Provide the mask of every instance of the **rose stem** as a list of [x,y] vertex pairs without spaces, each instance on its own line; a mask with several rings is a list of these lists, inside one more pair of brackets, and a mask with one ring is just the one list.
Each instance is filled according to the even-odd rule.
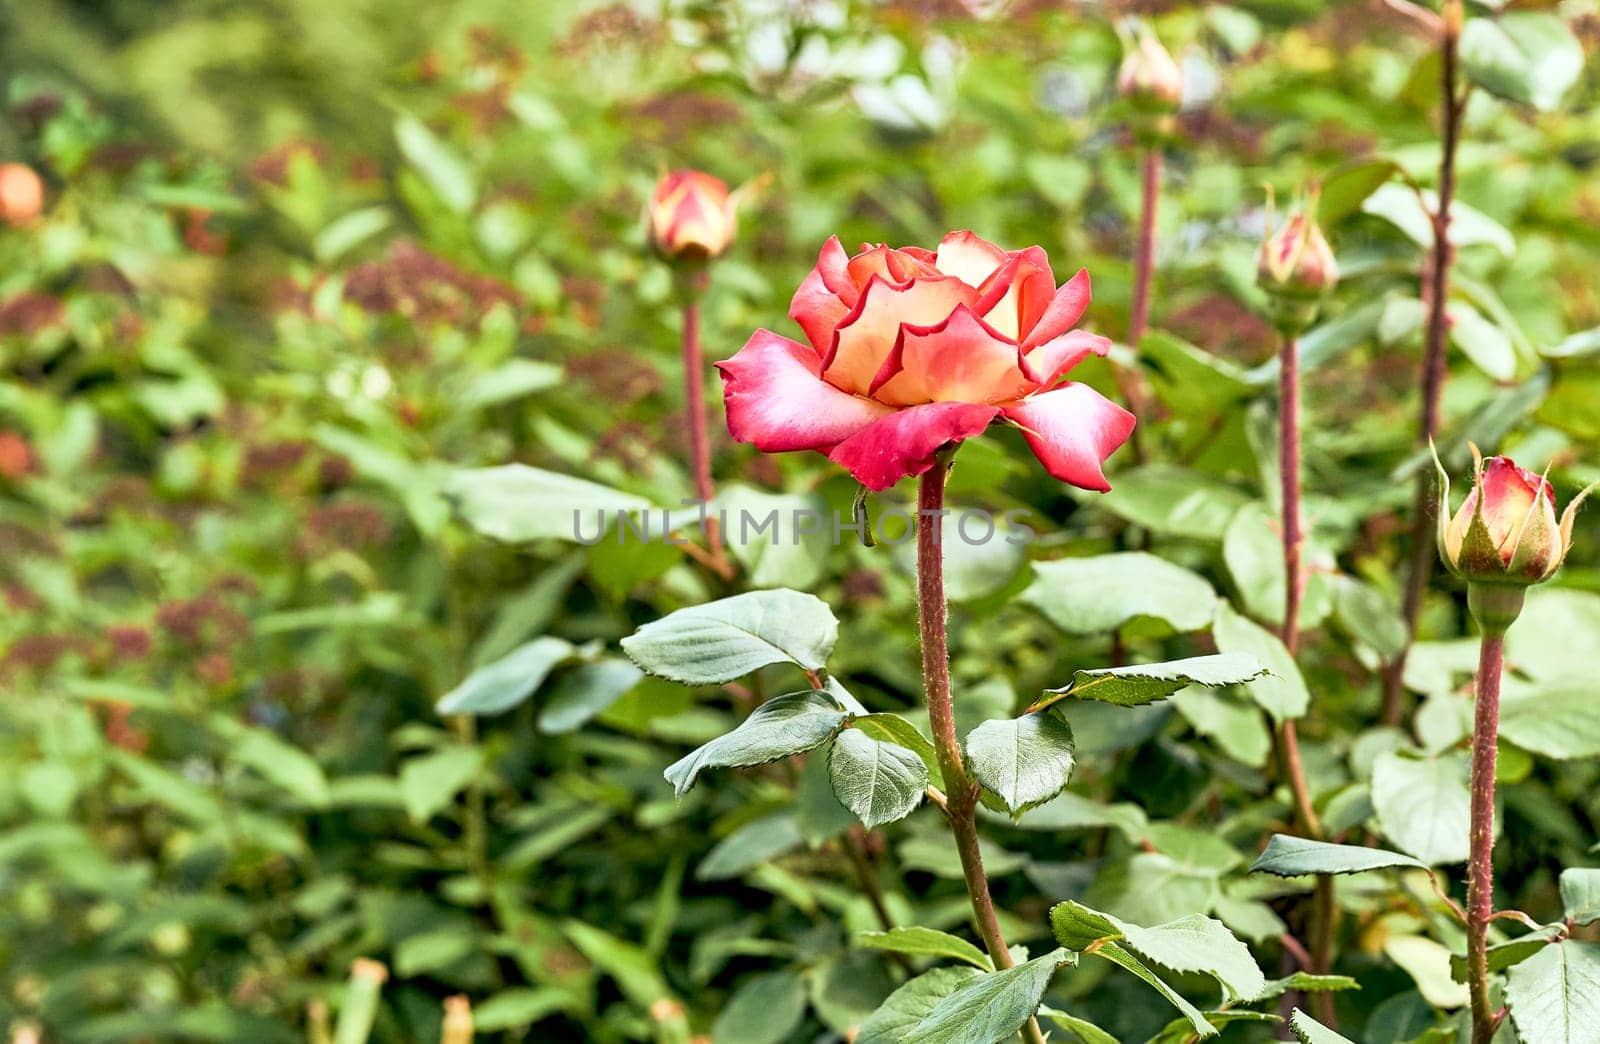
[[[1455,253],[1449,234],[1455,183],[1455,165],[1465,98],[1457,89],[1457,53],[1462,14],[1460,0],[1445,0],[1440,47],[1442,76],[1442,148],[1438,182],[1438,203],[1432,216],[1433,244],[1422,287],[1428,310],[1424,352],[1420,381],[1422,402],[1418,435],[1418,445],[1426,449],[1438,431],[1442,390],[1447,374],[1448,302],[1451,269]],[[1430,517],[1432,476],[1419,468],[1412,517],[1411,545],[1412,555],[1402,607],[1407,642],[1385,671],[1381,721],[1397,726],[1405,715],[1404,670],[1436,556],[1434,523]]]
[[[978,930],[997,971],[1014,965],[999,925],[981,857],[976,821],[979,788],[967,773],[956,732],[950,683],[946,627],[947,605],[944,593],[941,531],[947,461],[941,458],[919,480],[917,547],[919,618],[925,690],[938,761],[947,793],[946,817],[952,827]],[[1044,1044],[1036,1019],[1030,1018],[1023,1028],[1023,1038],[1031,1044]]]
[[[1159,146],[1149,145],[1144,155],[1140,220],[1134,263],[1134,284],[1127,338],[1128,345],[1136,351],[1147,328],[1156,239],[1156,222],[1159,205],[1163,160]],[[1119,390],[1134,412],[1143,414],[1144,392],[1137,369],[1122,370],[1117,369]],[[1129,442],[1136,463],[1142,463],[1145,455],[1137,428]]]
[[1492,866],[1494,802],[1499,700],[1503,666],[1504,634],[1487,632],[1482,635],[1477,676],[1471,774],[1471,816],[1467,911],[1468,929],[1468,964],[1474,1044],[1488,1044],[1495,1033],[1496,1021],[1489,994],[1487,959],[1487,929],[1492,916]]
[[697,498],[706,506],[705,531],[710,554],[708,566],[725,579],[730,579],[732,574],[724,554],[719,524],[709,505],[714,497],[704,394],[704,365],[700,337],[700,313],[698,295],[703,287],[703,280],[695,280],[688,289],[683,312],[683,361],[692,468]]
[[[1303,579],[1302,557],[1300,399],[1298,343],[1292,335],[1284,334],[1280,355],[1279,441],[1285,598],[1281,639],[1292,658],[1297,654]],[[1279,734],[1280,760],[1292,793],[1300,829],[1310,838],[1321,840],[1324,834],[1313,804],[1302,762],[1294,720],[1284,719]],[[1318,875],[1313,897],[1311,973],[1328,974],[1337,917],[1330,875]],[[1317,992],[1318,1018],[1331,1026],[1333,1022],[1332,997],[1328,991]]]

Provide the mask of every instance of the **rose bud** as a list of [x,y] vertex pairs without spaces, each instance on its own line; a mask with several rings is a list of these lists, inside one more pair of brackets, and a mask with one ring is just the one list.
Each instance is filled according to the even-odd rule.
[[1330,246],[1314,217],[1318,193],[1314,189],[1280,227],[1274,228],[1273,200],[1269,188],[1266,222],[1257,261],[1257,283],[1270,294],[1273,318],[1280,331],[1293,335],[1304,331],[1315,319],[1321,298],[1333,290],[1339,279],[1338,265]]
[[0,219],[19,227],[30,225],[38,218],[44,208],[45,192],[42,180],[30,167],[19,163],[0,164]]
[[649,208],[652,241],[656,248],[668,258],[690,261],[706,261],[723,253],[731,243],[736,231],[736,204],[725,182],[703,172],[685,169],[667,173],[656,185]]
[[1449,479],[1435,456],[1441,484],[1438,541],[1442,558],[1451,571],[1469,582],[1469,605],[1482,626],[1490,630],[1504,630],[1521,610],[1522,588],[1548,580],[1558,571],[1570,548],[1575,514],[1593,486],[1581,491],[1557,520],[1553,488],[1548,480],[1516,465],[1509,457],[1497,456],[1484,461],[1474,447],[1474,486],[1453,518],[1449,510]]
[[1130,42],[1117,76],[1117,89],[1119,94],[1142,108],[1174,111],[1181,103],[1183,91],[1182,75],[1178,65],[1153,32],[1140,26],[1135,41]]

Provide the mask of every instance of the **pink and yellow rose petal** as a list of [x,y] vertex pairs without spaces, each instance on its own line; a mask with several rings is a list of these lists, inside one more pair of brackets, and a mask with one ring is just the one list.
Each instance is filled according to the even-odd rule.
[[1061,379],[1089,354],[1105,355],[1110,340],[1074,328],[1090,302],[1089,274],[1082,270],[1058,288],[1044,250],[1005,251],[968,231],[949,233],[935,250],[874,246],[848,257],[836,237],[829,240],[791,302],[790,315],[810,342],[806,345],[760,329],[733,358],[717,364],[723,376],[729,428],[735,438],[768,452],[820,451],[877,492],[930,469],[942,448],[980,434],[997,420],[1017,426],[1050,475],[1087,490],[1108,490],[1103,463],[1130,435],[1136,418],[1088,386]]

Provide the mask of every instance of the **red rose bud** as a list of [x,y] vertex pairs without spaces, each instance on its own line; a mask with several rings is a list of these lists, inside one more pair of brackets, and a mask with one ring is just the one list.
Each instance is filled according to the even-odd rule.
[[736,233],[736,206],[727,186],[721,179],[695,170],[679,170],[667,174],[658,182],[652,197],[649,212],[652,240],[657,249],[668,258],[703,261],[718,256],[728,248]]
[[1337,263],[1330,246],[1311,213],[1317,200],[1314,195],[1294,212],[1280,228],[1273,230],[1270,198],[1268,209],[1268,225],[1258,256],[1257,277],[1259,285],[1273,294],[1305,298],[1319,297],[1335,288],[1339,275]]
[[[1484,461],[1474,447],[1474,485],[1460,509],[1451,517],[1448,500],[1449,480],[1435,456],[1441,480],[1438,541],[1442,558],[1449,569],[1469,582],[1470,604],[1485,629],[1502,630],[1514,619],[1521,602],[1520,592],[1510,599],[1490,597],[1494,588],[1520,588],[1546,581],[1557,572],[1570,549],[1575,513],[1593,486],[1581,491],[1557,520],[1553,488],[1546,478],[1519,467],[1509,457],[1497,456]],[[1494,609],[1505,601],[1504,612]]]
[[19,163],[0,164],[0,220],[21,227],[31,225],[43,211],[45,196],[44,184],[36,172],[27,166]]
[[1153,32],[1142,26],[1137,32],[1137,39],[1129,42],[1117,78],[1117,90],[1121,96],[1143,107],[1170,110],[1178,108],[1182,99],[1182,74],[1180,68]]

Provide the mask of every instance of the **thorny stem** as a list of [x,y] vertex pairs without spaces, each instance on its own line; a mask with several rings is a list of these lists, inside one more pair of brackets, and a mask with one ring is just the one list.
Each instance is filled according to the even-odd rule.
[[1492,867],[1494,799],[1499,704],[1504,648],[1504,634],[1487,632],[1482,636],[1476,686],[1475,715],[1472,746],[1470,855],[1468,877],[1468,975],[1473,1027],[1472,1044],[1489,1044],[1498,1023],[1489,996],[1487,957],[1487,930],[1492,917]]
[[[1284,334],[1280,355],[1279,445],[1285,598],[1281,638],[1291,657],[1297,654],[1301,602],[1303,589],[1301,487],[1300,394],[1298,343],[1292,335]],[[1320,840],[1324,833],[1314,808],[1299,749],[1296,726],[1291,718],[1281,723],[1278,741],[1282,768],[1293,795],[1298,826],[1306,836]],[[1337,916],[1330,876],[1319,874],[1313,895],[1310,969],[1313,974],[1329,973]],[[1315,996],[1320,1020],[1333,1025],[1332,996],[1324,991]]]
[[[1442,390],[1446,377],[1449,321],[1447,309],[1455,250],[1450,238],[1451,213],[1456,181],[1455,165],[1465,98],[1457,89],[1457,54],[1462,15],[1460,0],[1447,0],[1442,13],[1440,46],[1442,75],[1442,147],[1438,183],[1438,200],[1432,216],[1433,245],[1424,275],[1423,291],[1428,311],[1420,382],[1422,402],[1418,435],[1418,446],[1426,448],[1438,431]],[[1419,468],[1412,515],[1411,560],[1402,606],[1407,642],[1383,674],[1382,722],[1398,725],[1404,716],[1404,670],[1436,555],[1434,524],[1430,517],[1432,475]]]
[[704,390],[704,364],[700,336],[700,311],[697,296],[703,281],[695,281],[688,286],[683,316],[683,361],[692,471],[697,497],[707,508],[704,521],[705,533],[709,551],[706,565],[725,579],[731,578],[732,574],[725,555],[718,520],[708,507],[715,494],[712,478]]
[[[917,546],[919,617],[924,683],[934,743],[947,794],[946,814],[954,836],[977,926],[996,971],[1012,967],[1014,963],[1001,932],[982,861],[976,824],[978,786],[968,775],[956,732],[950,683],[946,626],[947,610],[943,579],[942,542],[944,487],[948,464],[942,459],[920,477],[918,503]],[[1023,1039],[1031,1044],[1044,1044],[1037,1021],[1031,1017],[1023,1027]]]

